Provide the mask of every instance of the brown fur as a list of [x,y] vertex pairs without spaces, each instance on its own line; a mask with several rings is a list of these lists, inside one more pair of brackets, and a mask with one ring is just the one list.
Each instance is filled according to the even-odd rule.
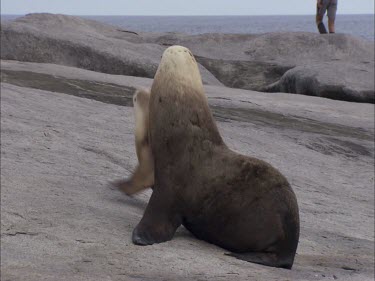
[[155,179],[154,190],[142,219],[133,232],[133,242],[142,246],[171,240],[177,228],[182,224],[198,238],[217,245],[233,252],[231,255],[244,260],[269,266],[291,268],[293,264],[299,237],[299,213],[296,197],[288,182],[282,174],[270,165],[261,160],[241,155],[230,150],[223,142],[208,105],[195,59],[188,49],[176,45],[167,49],[164,53],[152,86],[149,110],[151,123],[149,128],[151,148],[155,163]]
[[132,195],[152,186],[154,183],[154,162],[149,141],[149,108],[150,92],[146,90],[137,90],[133,97],[133,101],[135,114],[135,141],[136,151],[139,163],[129,179],[120,180],[113,183],[115,186],[128,195]]

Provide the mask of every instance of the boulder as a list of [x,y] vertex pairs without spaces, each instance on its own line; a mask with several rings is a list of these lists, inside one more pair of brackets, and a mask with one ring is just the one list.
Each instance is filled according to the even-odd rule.
[[[47,14],[30,14],[9,23],[2,23],[1,34],[1,55],[2,59],[67,65],[105,73],[126,75],[153,78],[161,56],[165,47],[152,43],[144,43],[139,34],[94,21],[72,16]],[[210,72],[201,67],[203,79],[206,84],[222,85]]]
[[374,103],[374,42],[344,34],[333,34],[323,35],[305,32],[286,32],[259,34],[206,34],[192,35],[177,33],[137,33],[94,21],[71,16],[47,14],[31,14],[9,23],[3,23],[1,33],[1,59],[61,64],[107,73],[153,78],[162,53],[168,45],[182,45],[191,49],[200,65],[200,69],[204,83],[212,85],[224,85],[229,87],[261,91],[283,92],[317,96],[348,101]]
[[[197,57],[198,62],[211,72],[225,85],[229,87],[262,91],[283,92],[317,96],[340,100],[374,103],[374,43],[363,39],[343,34],[335,34],[323,35],[305,32],[283,32],[252,35],[240,34],[212,34],[190,35],[173,34],[153,36],[147,42],[156,42],[165,46],[177,44],[190,48]],[[296,81],[298,87],[294,85],[291,81]]]
[[334,63],[326,63],[314,64],[307,66],[298,66],[286,72],[277,82],[263,88],[262,91],[273,92],[280,92],[301,94],[355,102],[374,103],[374,74],[371,68],[374,69],[374,64],[355,65],[348,63],[332,62]]

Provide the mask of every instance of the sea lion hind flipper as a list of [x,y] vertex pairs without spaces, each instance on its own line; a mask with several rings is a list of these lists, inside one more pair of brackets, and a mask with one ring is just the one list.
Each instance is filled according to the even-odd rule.
[[182,221],[180,217],[173,208],[173,205],[168,202],[168,196],[163,196],[156,190],[154,190],[141,221],[133,231],[132,238],[133,243],[137,245],[142,245],[142,246],[165,242],[171,240],[178,227],[180,226]]
[[250,252],[246,253],[225,253],[225,255],[231,256],[241,260],[254,263],[272,267],[276,267],[288,269],[291,269],[293,264],[293,259],[288,259],[290,258],[285,259],[277,257],[278,256],[274,253],[260,252]]

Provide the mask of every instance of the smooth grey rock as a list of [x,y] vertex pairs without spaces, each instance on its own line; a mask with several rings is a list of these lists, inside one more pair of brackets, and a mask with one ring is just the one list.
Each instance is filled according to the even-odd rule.
[[138,44],[127,41],[122,39],[137,35],[132,33],[122,32],[110,26],[72,16],[43,14],[31,14],[2,25],[1,44],[1,58],[6,59],[62,64],[113,74],[125,74],[134,76],[153,77],[158,64],[157,58],[162,54],[163,48],[156,45],[151,48],[139,48]]
[[[1,84],[1,280],[94,280],[271,280],[348,280],[361,281],[374,280],[374,105],[339,101],[300,95],[264,93],[206,85],[205,89],[209,103],[223,138],[230,148],[240,153],[263,159],[279,169],[289,180],[299,200],[301,223],[301,237],[294,266],[292,271],[266,267],[238,260],[223,254],[227,251],[196,239],[181,226],[172,241],[147,247],[134,246],[131,242],[131,232],[142,217],[151,190],[131,198],[108,188],[108,181],[129,175],[137,162],[134,144],[134,125],[133,110],[126,101],[121,107],[104,98],[116,95],[124,101],[130,96],[129,88],[151,86],[151,79],[105,74],[59,65],[1,61],[2,76],[8,83]],[[45,90],[54,85],[54,92]]]
[[249,89],[257,91],[262,91],[270,85],[282,77],[284,73],[294,66],[280,65],[271,62],[257,61],[241,61],[214,59],[196,56],[197,61],[206,68],[210,70],[224,85],[233,88]]
[[[325,35],[303,32],[283,32],[252,35],[236,34],[213,34],[191,35],[172,34],[164,35],[145,35],[150,37],[149,42],[156,42],[165,46],[177,44],[190,48],[197,57],[198,62],[211,72],[225,85],[229,87],[266,91],[272,91],[321,96],[334,99],[361,102],[373,103],[375,94],[374,85],[374,43],[345,34],[333,34]],[[298,87],[293,85],[293,81],[298,81]]]
[[[303,32],[290,32],[249,35],[243,34],[211,34],[191,35],[175,33],[136,33],[82,18],[62,15],[42,14],[31,14],[9,23],[2,24],[1,37],[1,59],[61,64],[113,74],[118,74],[152,78],[155,72],[163,50],[170,45],[182,45],[191,49],[200,65],[200,70],[205,84],[220,85],[237,88],[265,91],[278,91],[320,96],[341,100],[373,103],[375,94],[374,85],[374,42],[343,34],[333,34],[325,35]],[[293,86],[297,80],[298,87]]]
[[[152,43],[143,43],[142,37],[136,33],[93,21],[72,16],[48,14],[30,14],[15,20],[10,23],[3,23],[1,30],[1,55],[2,59],[67,65],[111,74],[117,74],[153,78],[165,47]],[[204,83],[220,85],[222,84],[209,72],[200,66]]]
[[310,62],[338,60],[355,62],[360,61],[374,61],[374,43],[363,39],[343,34],[337,34],[321,35],[316,33],[304,32],[279,32],[277,33],[251,34],[209,34],[191,35],[175,33],[162,34],[154,33],[142,33],[142,37],[149,43],[157,43],[164,46],[168,46],[176,44],[184,45],[193,50],[195,55],[213,59],[233,60],[272,61],[287,64],[297,64]]
[[374,63],[361,65],[357,65],[346,63],[335,62],[331,63],[323,63],[315,65],[295,67],[284,74],[278,82],[262,88],[263,91],[293,93],[309,95],[347,101],[371,103],[375,103],[374,88],[374,73],[370,70],[374,68]]

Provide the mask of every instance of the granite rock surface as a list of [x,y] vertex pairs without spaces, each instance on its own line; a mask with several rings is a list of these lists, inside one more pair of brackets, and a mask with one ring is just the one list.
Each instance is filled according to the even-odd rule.
[[261,91],[294,93],[326,97],[339,100],[358,102],[374,103],[374,42],[343,34],[322,35],[303,32],[272,33],[251,35],[241,34],[209,34],[193,35],[174,33],[140,33],[73,16],[46,14],[31,14],[9,23],[3,23],[1,31],[1,59],[66,65],[107,73],[152,78],[156,71],[161,54],[170,45],[182,45],[191,49],[200,65],[203,80],[205,84]]
[[289,180],[298,198],[301,222],[301,237],[293,270],[277,269],[249,263],[224,255],[225,250],[197,239],[181,226],[171,241],[146,247],[134,246],[131,241],[131,233],[141,218],[150,195],[151,189],[132,198],[109,188],[108,181],[129,175],[137,163],[134,142],[134,122],[131,98],[135,87],[150,87],[153,79],[106,74],[59,65],[8,61],[1,61],[1,280],[181,280],[350,280],[361,281],[374,280],[374,104],[354,103],[300,95],[266,93],[206,85],[205,89],[209,104],[225,142],[235,151],[265,160],[280,170]]

